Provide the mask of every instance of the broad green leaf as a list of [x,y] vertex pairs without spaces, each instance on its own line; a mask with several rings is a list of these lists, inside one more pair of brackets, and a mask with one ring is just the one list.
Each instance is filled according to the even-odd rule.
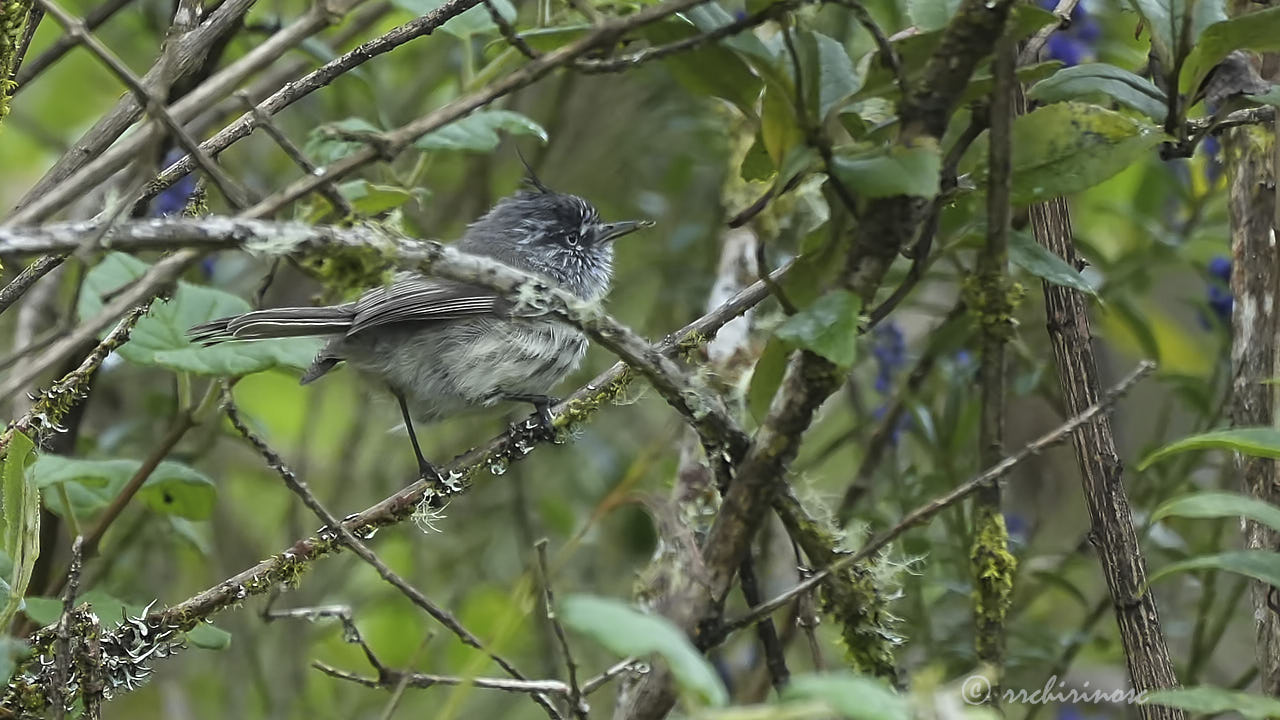
[[858,297],[846,290],[833,290],[820,297],[812,304],[791,316],[775,331],[775,335],[797,347],[809,350],[844,368],[850,367],[855,359],[861,305]]
[[413,191],[399,187],[374,184],[362,179],[341,183],[338,188],[341,195],[350,202],[354,211],[362,215],[376,215],[401,206],[414,197]]
[[[106,506],[141,467],[141,462],[136,460],[92,460],[43,454],[33,468],[34,481],[40,488],[64,482],[77,515],[94,512]],[[151,473],[138,491],[137,497],[155,511],[196,520],[206,519],[210,516],[216,497],[215,485],[207,476],[183,464],[173,461],[162,461]],[[55,509],[63,513],[60,498],[51,493],[45,502]]]
[[[768,85],[789,96],[794,88],[789,60],[784,62],[782,54],[770,48],[752,32],[739,32],[721,40],[720,44],[732,50]],[[708,33],[734,22],[734,17],[719,4],[714,1],[697,5],[682,13],[696,28],[700,33]]]
[[724,706],[728,700],[727,693],[709,662],[695,649],[683,633],[665,618],[645,613],[617,600],[586,595],[571,595],[563,600],[560,614],[564,623],[577,631],[589,636],[613,652],[623,656],[657,653],[665,659],[677,681],[683,686],[694,691],[711,706]]
[[[1012,199],[1019,204],[1027,204],[1086,190],[1115,175],[1137,160],[1146,157],[1150,149],[1166,137],[1154,126],[1097,106],[1070,102],[1051,104],[1014,119]],[[966,155],[972,161],[975,180],[984,186],[987,180],[987,137],[985,133]]]
[[1031,233],[1024,231],[1012,231],[1009,240],[1009,259],[1013,264],[1027,272],[1046,281],[1096,296],[1096,292],[1079,272],[1056,254],[1040,245]]
[[187,638],[194,645],[203,649],[218,650],[226,649],[231,644],[232,634],[209,623],[200,623],[187,632]]
[[1221,688],[1201,686],[1158,690],[1146,692],[1140,702],[1147,705],[1160,705],[1177,708],[1198,715],[1215,715],[1234,712],[1252,720],[1280,717],[1280,699],[1258,694]]
[[[321,342],[312,338],[300,338],[224,343],[209,347],[194,345],[186,337],[187,330],[197,324],[221,317],[247,312],[252,308],[242,299],[217,289],[180,282],[170,300],[153,304],[151,311],[136,324],[129,341],[116,352],[133,363],[201,374],[237,376],[281,366],[303,368],[309,366]],[[96,314],[103,306],[103,296],[111,295],[145,273],[149,265],[130,256],[120,253],[110,253],[86,275],[77,310],[82,319]]]
[[4,605],[0,613],[0,628],[7,628],[22,605],[40,549],[40,489],[32,480],[30,469],[36,454],[34,442],[22,432],[15,429],[12,433],[0,470],[3,504],[0,514],[3,518],[3,551],[11,562]]
[[1256,579],[1268,584],[1280,586],[1280,553],[1262,550],[1241,550],[1194,557],[1165,566],[1154,573],[1148,581],[1148,586],[1167,576],[1190,571],[1211,569],[1239,574]]
[[931,197],[938,193],[941,156],[936,142],[927,142],[910,148],[895,145],[852,156],[838,153],[834,159],[834,169],[837,176],[854,194],[861,198],[871,198],[904,195]]
[[939,30],[946,26],[954,15],[960,4],[961,0],[906,0],[906,10],[914,26],[923,31],[932,31]]
[[[448,20],[440,29],[459,38],[468,38],[474,35],[491,32],[496,32],[497,28],[485,7],[476,6]],[[392,0],[393,5],[416,16],[424,15],[443,4],[445,0]],[[516,18],[516,10],[509,0],[493,0],[494,5],[502,17],[512,24]]]
[[1207,26],[1226,18],[1223,0],[1129,0],[1131,6],[1142,16],[1144,29],[1149,33],[1153,50],[1165,68],[1174,68],[1189,53]]
[[1280,50],[1280,7],[1274,7],[1212,24],[1206,28],[1188,55],[1179,79],[1179,90],[1184,93],[1194,92],[1218,63],[1234,50],[1251,50],[1264,52]]
[[[690,51],[671,55],[663,60],[663,67],[671,72],[675,79],[695,93],[720,98],[734,105],[745,117],[754,118],[763,83],[738,52],[720,43],[707,43]],[[685,19],[676,17],[641,28],[640,32],[651,44],[662,45],[699,35],[697,27]]]
[[765,89],[762,102],[761,137],[766,151],[776,167],[780,167],[785,157],[791,150],[804,142],[804,135],[798,123],[791,95],[773,85],[768,85]]
[[1170,517],[1211,518],[1234,517],[1245,517],[1266,525],[1280,532],[1280,508],[1259,499],[1241,494],[1225,492],[1200,492],[1172,499],[1162,504],[1151,514],[1152,522]]
[[477,110],[469,115],[422,136],[413,143],[415,148],[425,151],[447,150],[487,152],[496,148],[500,142],[499,131],[515,135],[533,136],[545,143],[548,139],[545,130],[533,120],[519,113],[506,110]]
[[0,548],[12,560],[15,548],[19,547],[22,530],[22,514],[26,499],[28,480],[28,469],[36,459],[34,442],[24,433],[15,429],[3,458],[3,464],[0,468],[0,480],[3,484],[0,506],[0,541],[4,542]]
[[1102,63],[1088,63],[1062,69],[1053,75],[1035,84],[1028,92],[1028,98],[1046,103],[1066,101],[1097,93],[1104,94],[1156,120],[1162,120],[1167,112],[1167,96],[1149,80],[1116,66]]
[[797,34],[795,41],[797,53],[801,60],[802,73],[805,83],[806,104],[811,120],[821,123],[826,120],[832,110],[838,107],[859,90],[863,79],[843,45],[829,36],[815,31],[805,31]]
[[1252,456],[1280,458],[1280,429],[1269,427],[1255,427],[1251,428],[1239,428],[1209,432],[1186,437],[1169,444],[1151,453],[1139,463],[1138,470],[1144,470],[1157,461],[1178,453],[1195,450],[1214,449],[1228,450]]
[[788,359],[792,351],[792,347],[780,338],[772,337],[767,342],[753,368],[747,392],[747,406],[749,414],[759,422],[766,417],[769,407],[782,379]]
[[775,174],[776,169],[764,146],[762,139],[758,134],[744,157],[740,170],[741,177],[745,180],[752,181],[760,181],[767,180]]
[[25,641],[11,637],[5,636],[0,638],[0,683],[7,684],[13,673],[19,660],[27,654],[29,647]]
[[381,132],[381,128],[360,117],[352,117],[315,127],[309,133],[302,152],[317,165],[328,165],[343,157],[364,147],[364,143],[333,137],[330,131],[335,130],[347,133],[374,134]]
[[783,699],[816,699],[825,702],[843,718],[851,720],[907,720],[912,717],[910,706],[906,698],[899,695],[882,681],[873,678],[847,674],[828,673],[828,674],[795,675],[782,693]]

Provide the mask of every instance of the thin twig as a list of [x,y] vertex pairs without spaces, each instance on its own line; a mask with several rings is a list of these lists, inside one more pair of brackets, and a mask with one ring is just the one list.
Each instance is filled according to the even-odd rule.
[[586,720],[589,709],[582,700],[582,692],[577,679],[577,666],[572,655],[565,631],[557,616],[547,557],[548,541],[544,538],[535,543],[537,558],[537,565],[542,583],[545,612],[558,643],[565,663],[570,692],[567,699],[572,712],[582,720]]
[[1071,21],[1071,16],[1080,0],[1059,0],[1053,11],[1057,21],[1046,26],[1037,31],[1031,38],[1027,40],[1020,52],[1018,60],[1018,65],[1029,65],[1039,61],[1039,54],[1051,35],[1069,25]]
[[903,98],[907,96],[910,91],[909,81],[896,50],[888,37],[863,5],[856,0],[833,0],[838,4],[848,9],[854,17],[871,35],[879,52],[880,60],[893,74]]
[[389,671],[386,679],[369,678],[335,668],[320,661],[313,661],[312,667],[332,677],[357,683],[372,688],[393,687],[403,682],[407,687],[420,688],[428,688],[437,685],[451,686],[468,685],[479,688],[492,689],[515,693],[528,694],[537,697],[548,695],[567,696],[571,691],[565,683],[555,680],[514,680],[478,677],[473,678],[420,673]]
[[[67,52],[80,44],[81,38],[65,32],[39,55],[21,66],[15,74],[14,79],[18,86],[14,91],[15,95],[22,92],[43,71],[56,62]],[[107,0],[94,8],[83,19],[86,30],[93,31],[134,0]]]
[[491,19],[498,28],[500,33],[509,44],[528,59],[536,60],[540,54],[530,47],[523,37],[521,37],[515,29],[498,10],[492,0],[482,0]]
[[705,44],[732,36],[776,18],[802,4],[806,0],[781,0],[751,14],[713,30],[666,44],[647,48],[625,56],[607,59],[589,59],[577,60],[571,65],[575,70],[590,74],[624,72],[644,63],[695,49]]
[[[15,80],[18,73],[21,69],[24,59],[29,49],[32,40],[45,14],[43,9],[34,5],[29,9],[22,36],[19,40],[12,63],[12,70],[8,79]],[[16,86],[10,96],[15,95],[17,90]]]
[[[247,92],[242,90],[236,93],[236,97],[240,99],[257,124],[271,137],[287,156],[307,174],[314,174],[318,169],[288,137],[276,127],[270,116],[252,101]],[[319,187],[318,191],[333,207],[341,217],[349,217],[354,215],[354,209],[333,183],[325,183]]]
[[206,154],[200,149],[199,144],[174,117],[166,107],[165,99],[154,92],[125,65],[123,61],[98,40],[85,26],[83,22],[68,13],[52,0],[36,0],[65,28],[68,34],[80,38],[82,43],[138,98],[138,102],[164,125],[182,147],[191,154],[223,195],[231,206],[237,209],[247,206],[250,202],[247,192]]
[[1155,368],[1155,364],[1144,360],[1137,368],[1109,390],[1099,402],[1024,447],[987,470],[931,501],[910,511],[894,526],[872,537],[858,551],[844,556],[838,561],[770,600],[752,608],[740,617],[724,622],[714,636],[721,641],[730,634],[754,623],[786,604],[799,595],[812,589],[831,576],[833,572],[869,558],[909,529],[927,521],[942,511],[965,499],[982,487],[998,481],[1027,459],[1066,439],[1077,429],[1108,409],[1135,384]]
[[[393,571],[341,521],[329,512],[317,499],[304,481],[297,477],[276,452],[244,423],[233,401],[229,387],[223,386],[223,410],[233,426],[259,453],[271,469],[277,473],[288,488],[302,500],[304,504],[327,525],[321,532],[334,534],[355,554],[375,569],[381,577],[458,637],[464,643],[484,653],[517,680],[528,680],[508,660],[488,649],[450,613],[437,605]],[[533,698],[553,718],[562,718],[549,700],[538,693]]]
[[0,290],[0,313],[4,312],[41,278],[60,265],[65,260],[66,254],[40,256],[23,268],[17,276]]
[[78,593],[83,555],[83,537],[76,537],[72,544],[70,565],[67,574],[66,589],[62,599],[62,610],[57,626],[57,641],[54,655],[55,671],[55,685],[50,700],[54,708],[54,717],[60,720],[65,717],[68,702],[61,696],[70,679],[71,641],[69,629],[70,619]]

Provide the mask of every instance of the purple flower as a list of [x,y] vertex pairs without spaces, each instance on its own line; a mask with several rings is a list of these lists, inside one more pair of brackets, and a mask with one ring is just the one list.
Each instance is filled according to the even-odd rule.
[[[1211,277],[1207,289],[1207,300],[1209,307],[1213,314],[1221,323],[1226,324],[1230,322],[1233,305],[1233,299],[1229,286],[1231,271],[1231,259],[1221,256],[1216,256],[1210,260],[1207,268]],[[1207,328],[1211,325],[1207,318],[1201,317],[1202,324]]]
[[[1068,67],[1077,65],[1084,61],[1092,59],[1094,47],[1101,36],[1101,28],[1097,21],[1088,14],[1082,1],[1076,5],[1072,12],[1069,25],[1051,35],[1046,43],[1044,53],[1046,60],[1058,60]],[[1040,0],[1039,4],[1041,8],[1052,11],[1057,5],[1056,0]]]
[[894,374],[906,364],[906,348],[903,333],[896,323],[879,324],[873,330],[872,353],[877,365],[877,372],[874,384],[875,390],[882,395],[887,393],[891,387]]
[[1223,166],[1222,165],[1220,152],[1221,148],[1219,139],[1216,136],[1210,135],[1203,140],[1201,146],[1206,155],[1207,159],[1205,170],[1205,176],[1209,183],[1216,183],[1217,179],[1221,176]]
[[[174,215],[181,213],[189,201],[196,187],[196,176],[188,173],[154,198],[151,204],[150,213],[152,217],[162,217]],[[174,150],[166,155],[163,166],[167,167],[186,155],[182,150]]]

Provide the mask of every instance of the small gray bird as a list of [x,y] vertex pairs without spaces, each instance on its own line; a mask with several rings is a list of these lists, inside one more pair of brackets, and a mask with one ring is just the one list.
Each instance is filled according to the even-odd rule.
[[[550,430],[550,406],[556,401],[546,394],[579,365],[588,344],[581,332],[549,316],[519,317],[513,314],[514,305],[484,287],[403,272],[388,286],[371,289],[354,302],[334,306],[268,309],[215,320],[189,329],[191,340],[208,345],[226,341],[321,335],[333,336],[300,380],[305,386],[345,360],[361,374],[387,386],[398,400],[422,476],[440,476],[434,466],[424,457],[413,429],[413,418],[430,421],[506,400],[533,403],[545,430]],[[552,192],[533,177],[534,190],[508,196],[470,226],[455,248],[489,258],[544,278],[584,300],[593,302],[607,295],[612,277],[613,240],[653,223],[646,221],[602,222],[592,204],[576,196]]]

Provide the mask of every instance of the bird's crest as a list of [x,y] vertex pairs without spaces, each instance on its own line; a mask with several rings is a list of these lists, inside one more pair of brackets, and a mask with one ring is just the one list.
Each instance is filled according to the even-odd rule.
[[534,171],[519,148],[520,147],[516,147],[517,155],[526,171],[524,182],[544,194],[553,194],[553,191],[543,184]]

